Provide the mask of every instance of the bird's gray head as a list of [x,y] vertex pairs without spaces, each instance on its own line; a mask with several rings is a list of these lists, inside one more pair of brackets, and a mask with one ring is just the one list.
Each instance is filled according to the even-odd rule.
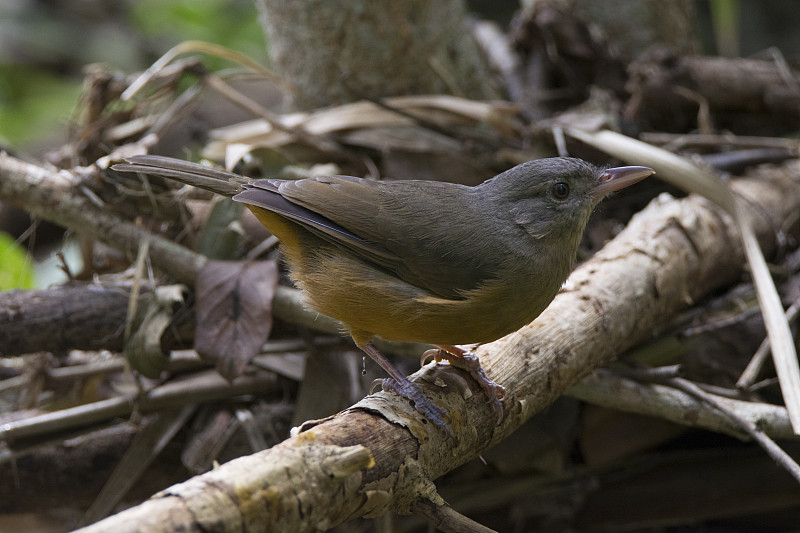
[[546,158],[532,161],[519,165],[487,181],[481,186],[488,197],[503,199],[498,205],[506,205],[513,222],[535,239],[553,240],[566,246],[576,248],[593,209],[607,194],[637,182],[653,173],[651,169],[644,167],[625,167],[602,169],[578,158]]

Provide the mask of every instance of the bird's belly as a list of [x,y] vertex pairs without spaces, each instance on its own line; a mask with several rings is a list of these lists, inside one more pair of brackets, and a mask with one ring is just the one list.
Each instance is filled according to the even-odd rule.
[[354,337],[358,336],[363,341],[375,335],[387,340],[436,344],[461,344],[490,342],[518,329],[535,319],[555,296],[560,284],[543,285],[534,275],[525,286],[504,284],[502,280],[466,293],[465,298],[457,300],[438,297],[351,256],[341,254],[340,250],[330,247],[323,247],[308,256],[301,267],[293,269],[296,282],[304,291],[311,307],[348,325]]

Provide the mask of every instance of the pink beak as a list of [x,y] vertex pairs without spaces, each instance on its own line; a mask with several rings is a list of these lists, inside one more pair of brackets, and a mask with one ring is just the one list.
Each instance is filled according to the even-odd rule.
[[655,171],[648,167],[638,166],[626,166],[622,167],[610,168],[603,171],[600,176],[598,185],[595,189],[597,195],[604,196],[612,192],[617,191],[636,183],[655,173]]

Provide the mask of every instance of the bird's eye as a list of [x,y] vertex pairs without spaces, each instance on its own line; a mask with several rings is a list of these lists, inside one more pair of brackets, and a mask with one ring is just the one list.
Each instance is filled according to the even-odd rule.
[[559,200],[563,200],[567,198],[570,192],[569,185],[563,182],[558,182],[553,185],[552,189],[552,193],[555,198]]

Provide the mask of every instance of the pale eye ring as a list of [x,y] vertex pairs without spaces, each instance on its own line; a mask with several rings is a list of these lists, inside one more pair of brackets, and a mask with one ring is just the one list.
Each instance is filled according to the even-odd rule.
[[558,182],[553,185],[552,189],[552,193],[555,198],[559,200],[563,200],[567,198],[570,193],[570,189],[568,184],[564,182]]

